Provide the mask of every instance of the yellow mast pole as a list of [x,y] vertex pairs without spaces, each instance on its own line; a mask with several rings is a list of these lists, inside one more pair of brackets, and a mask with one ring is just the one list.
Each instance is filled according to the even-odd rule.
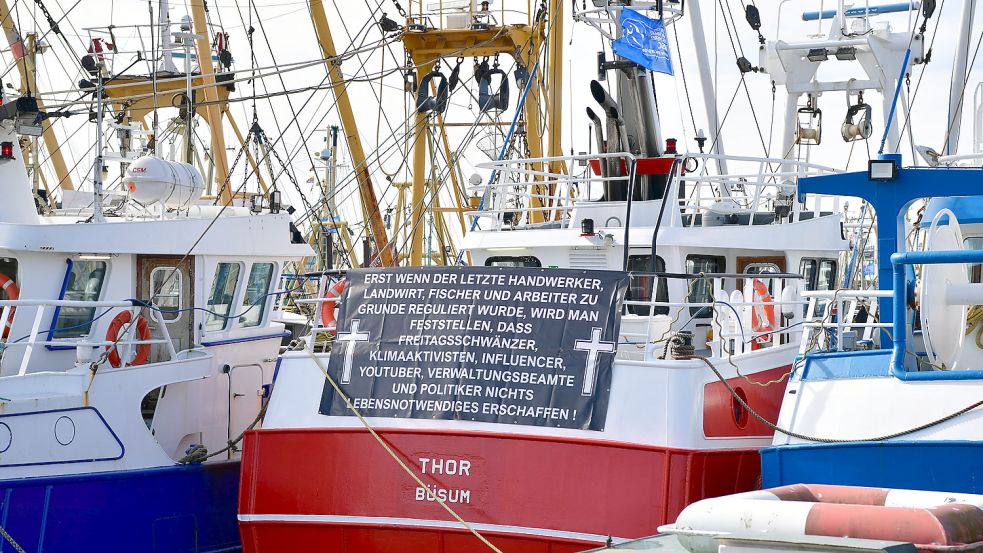
[[[190,7],[192,15],[195,33],[204,38],[195,40],[199,69],[202,80],[205,103],[205,116],[210,132],[210,155],[216,168],[216,181],[220,180],[224,184],[228,176],[228,165],[226,156],[222,112],[222,108],[218,105],[219,97],[215,85],[214,70],[212,62],[208,27],[205,13],[204,0],[190,0]],[[230,186],[221,186],[221,201],[226,205],[231,204],[233,195]]]
[[[410,231],[410,266],[423,266],[423,253],[422,249],[424,229],[423,221],[424,217],[424,201],[426,186],[426,157],[429,140],[429,121],[427,113],[417,113],[415,117],[413,137],[413,158],[411,206],[411,213],[412,227]],[[429,61],[417,67],[417,83],[422,82],[423,77],[432,71],[433,62]]]
[[[529,88],[524,105],[526,134],[529,150],[529,157],[534,158],[543,158],[543,144],[544,132],[540,121],[541,105],[541,72],[537,72],[529,78],[534,79]],[[544,198],[538,197],[544,194],[543,186],[535,185],[531,187],[533,196],[530,201],[531,210],[528,217],[530,223],[544,222],[546,213],[542,209],[545,205]],[[520,52],[524,65],[529,68],[533,67],[539,54],[542,42],[541,27],[541,22],[540,27],[534,29],[531,52]],[[541,162],[531,163],[531,169],[538,172],[543,170]],[[532,179],[539,182],[542,177],[536,176]]]
[[[36,43],[26,52],[23,41],[15,25],[6,0],[0,0],[0,25],[3,29],[9,46],[15,58],[17,68],[21,78],[21,92],[32,91],[37,102],[39,110],[44,111],[44,105],[42,100],[39,96],[35,76],[35,67]],[[74,188],[67,165],[61,152],[59,143],[49,120],[42,121],[42,137],[57,178],[59,187],[66,190],[73,190]]]
[[[547,118],[547,127],[549,135],[548,157],[557,157],[562,155],[562,133],[563,45],[564,18],[563,7],[564,3],[560,0],[550,0],[547,15],[549,25],[548,46],[549,52],[547,66],[548,73],[547,88],[549,92]],[[565,163],[555,161],[550,163],[550,171],[557,174],[565,171]]]
[[361,201],[373,239],[379,252],[380,259],[382,266],[395,266],[397,262],[393,255],[392,247],[382,220],[380,209],[354,115],[340,67],[334,60],[337,54],[323,5],[322,0],[309,0],[309,5],[315,29],[325,62],[348,147],[357,176]]

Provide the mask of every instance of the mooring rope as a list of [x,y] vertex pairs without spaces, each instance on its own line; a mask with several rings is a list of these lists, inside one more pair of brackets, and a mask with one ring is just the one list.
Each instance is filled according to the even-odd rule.
[[868,438],[846,439],[816,437],[792,431],[769,421],[750,406],[733,388],[727,380],[709,359],[703,356],[682,354],[678,356],[673,355],[673,359],[684,360],[700,360],[709,367],[735,400],[751,415],[774,431],[788,436],[812,442],[832,444],[849,443],[880,442],[912,434],[938,425],[958,417],[983,405],[983,400],[978,401],[953,413],[919,426],[890,434],[882,436]]
[[316,364],[337,394],[342,398],[350,411],[355,415],[365,428],[380,445],[413,480],[431,496],[458,522],[486,546],[496,553],[503,553],[476,529],[462,518],[459,514],[442,499],[431,492],[427,486],[406,464],[403,460],[392,448],[372,427],[330,375],[321,361],[317,356],[304,341],[304,350]]

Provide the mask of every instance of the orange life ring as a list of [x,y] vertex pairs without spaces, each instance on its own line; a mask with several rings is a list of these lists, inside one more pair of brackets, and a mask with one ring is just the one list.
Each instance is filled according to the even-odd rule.
[[[777,325],[775,312],[774,299],[771,295],[766,284],[762,280],[755,278],[752,283],[753,295],[752,320],[752,332],[772,332],[778,329]],[[771,334],[756,337],[754,340],[756,344],[764,344],[771,341]]]
[[[11,300],[15,300],[19,299],[19,289],[13,279],[2,273],[0,273],[0,289],[2,289],[6,295],[6,299]],[[10,312],[7,319],[4,324],[4,328],[2,334],[2,338],[8,338],[16,308],[11,308]]]
[[[122,311],[112,320],[108,328],[106,336],[107,341],[116,342],[120,339],[119,335],[123,328],[132,321],[131,311]],[[141,343],[136,346],[136,354],[133,360],[125,365],[130,366],[146,364],[149,360],[151,351],[150,343]],[[148,321],[141,315],[136,317],[137,337],[139,341],[147,341],[151,339],[151,334]],[[107,346],[110,350],[108,360],[113,367],[118,368],[122,366],[122,361],[120,357],[118,348],[114,346]]]
[[332,301],[325,301],[321,303],[321,318],[322,326],[326,328],[329,333],[333,334],[336,332],[337,322],[335,313],[337,305],[344,291],[347,284],[346,279],[341,279],[329,288],[325,293],[324,298]]

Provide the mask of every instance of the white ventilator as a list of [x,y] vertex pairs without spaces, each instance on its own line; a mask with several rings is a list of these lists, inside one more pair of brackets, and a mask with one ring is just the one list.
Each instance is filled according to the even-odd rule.
[[128,167],[124,183],[131,199],[145,205],[161,203],[170,208],[182,208],[188,206],[201,197],[204,187],[202,176],[196,168],[190,164],[167,160],[154,156],[145,156],[139,158]]
[[[971,305],[983,304],[983,284],[972,284],[969,280],[969,272],[966,264],[925,264],[922,268],[919,290],[920,312],[924,343],[928,358],[934,365],[952,370],[970,370],[983,369],[983,349],[977,348],[974,335],[967,335],[967,316]],[[949,209],[942,209],[933,219],[926,244],[927,251],[961,250],[965,247],[957,218]]]

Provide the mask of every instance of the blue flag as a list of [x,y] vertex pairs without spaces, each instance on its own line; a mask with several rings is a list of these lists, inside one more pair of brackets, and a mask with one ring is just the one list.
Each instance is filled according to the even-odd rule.
[[622,31],[622,36],[613,42],[613,49],[615,53],[634,62],[650,70],[672,75],[673,69],[667,34],[663,21],[649,18],[632,9],[624,8],[621,13],[620,20]]

